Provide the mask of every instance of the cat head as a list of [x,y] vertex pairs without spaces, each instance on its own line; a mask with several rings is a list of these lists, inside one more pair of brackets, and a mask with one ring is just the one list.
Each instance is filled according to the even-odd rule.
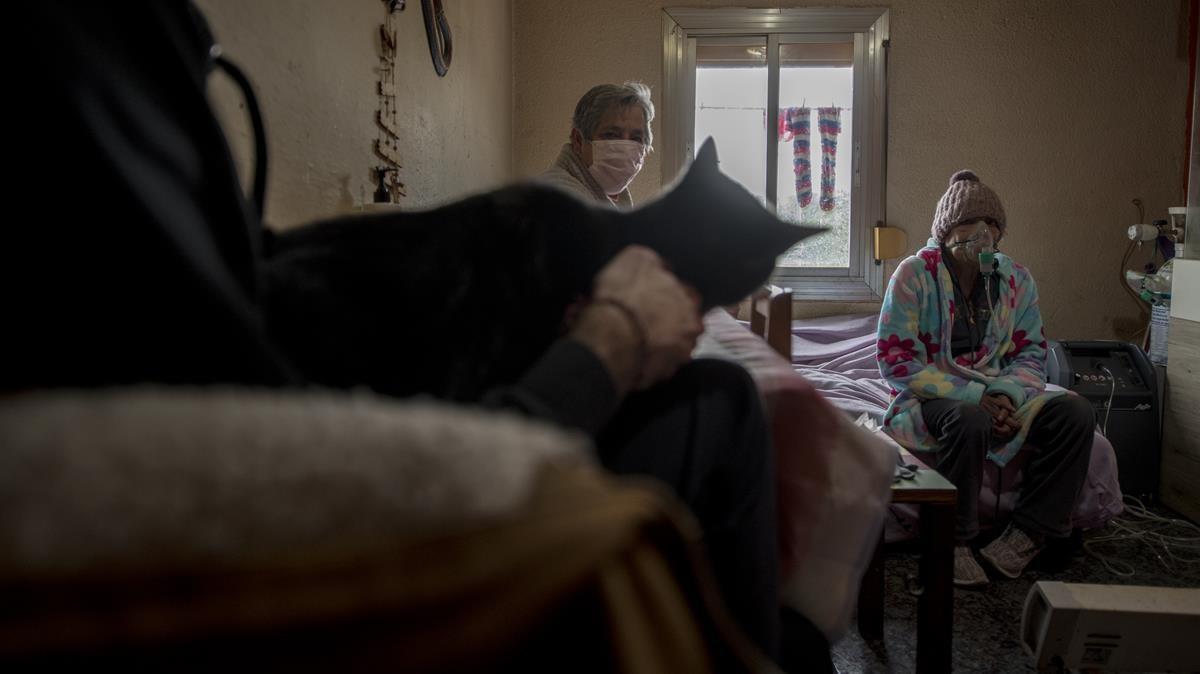
[[793,224],[781,220],[741,185],[720,171],[714,142],[710,137],[702,146],[685,174],[657,199],[615,218],[617,232],[622,244],[644,244],[659,253],[677,276],[698,290],[705,308],[736,303],[767,281],[775,266],[776,258],[800,240],[825,230],[821,228]]

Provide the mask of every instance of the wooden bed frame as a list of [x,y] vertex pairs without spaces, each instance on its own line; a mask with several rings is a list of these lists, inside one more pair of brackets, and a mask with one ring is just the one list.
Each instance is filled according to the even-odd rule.
[[769,346],[790,363],[792,358],[791,348],[792,344],[792,290],[768,284],[750,297],[750,330],[765,340]]

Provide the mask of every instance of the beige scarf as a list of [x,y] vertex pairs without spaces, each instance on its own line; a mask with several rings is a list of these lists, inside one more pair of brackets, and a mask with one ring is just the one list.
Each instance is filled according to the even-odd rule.
[[622,208],[632,208],[633,204],[631,196],[627,188],[613,198],[607,195],[592,176],[580,158],[574,151],[570,143],[565,143],[562,148],[554,164],[554,168],[560,169],[584,186],[596,201],[614,204]]

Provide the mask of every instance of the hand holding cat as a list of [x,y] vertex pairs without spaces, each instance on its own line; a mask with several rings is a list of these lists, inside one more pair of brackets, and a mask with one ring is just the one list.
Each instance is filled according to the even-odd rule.
[[645,246],[628,246],[612,259],[596,276],[591,303],[584,308],[570,335],[593,350],[609,369],[619,390],[644,389],[670,377],[690,358],[697,339],[703,330],[698,293],[685,285],[668,270],[659,255]]

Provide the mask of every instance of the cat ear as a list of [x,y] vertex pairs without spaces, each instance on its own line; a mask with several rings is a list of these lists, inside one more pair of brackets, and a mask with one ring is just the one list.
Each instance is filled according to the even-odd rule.
[[715,141],[710,135],[702,144],[696,155],[691,167],[688,171],[693,171],[709,173],[718,171],[719,162],[715,142]]
[[714,180],[718,180],[723,177],[719,169],[715,140],[710,135],[701,145],[695,156],[673,183],[672,187],[665,191],[664,194],[671,194],[682,188],[690,191],[695,190],[707,191],[714,184]]

